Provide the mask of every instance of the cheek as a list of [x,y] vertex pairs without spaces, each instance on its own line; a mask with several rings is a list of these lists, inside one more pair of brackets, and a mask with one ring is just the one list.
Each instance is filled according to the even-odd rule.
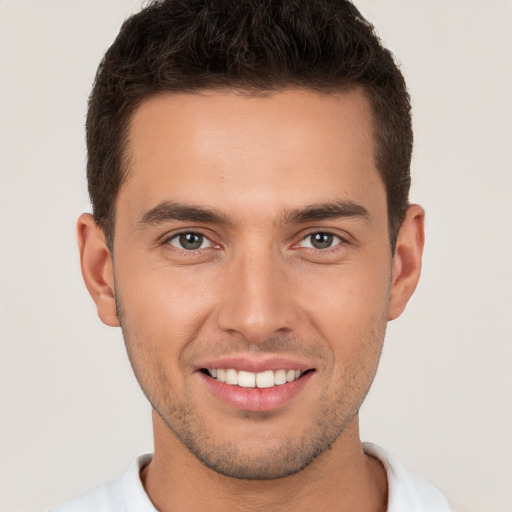
[[189,269],[174,269],[168,266],[162,266],[148,270],[135,271],[134,265],[120,265],[116,273],[116,294],[122,305],[123,320],[131,335],[146,345],[151,345],[153,351],[161,351],[162,353],[175,352],[182,349],[189,341],[197,336],[198,330],[203,327],[212,307],[212,297],[211,288],[214,282],[205,275],[192,274]]
[[381,330],[381,325],[386,323],[390,291],[390,269],[385,268],[381,265],[352,265],[321,269],[312,274],[303,273],[300,284],[300,293],[304,307],[308,315],[325,335],[326,340],[341,337],[347,339],[358,338],[373,339]]
[[368,388],[375,373],[380,356],[386,328],[388,311],[390,271],[381,265],[353,265],[349,267],[334,268],[318,274],[302,288],[305,316],[309,318],[315,331],[325,340],[327,350],[330,352],[330,367],[329,372],[340,388],[352,388],[354,397]]

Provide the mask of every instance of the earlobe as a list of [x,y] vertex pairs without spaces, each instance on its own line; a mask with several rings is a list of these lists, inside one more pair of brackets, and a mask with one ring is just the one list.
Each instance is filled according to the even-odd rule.
[[388,320],[392,320],[398,317],[403,312],[417,285],[421,271],[421,266],[424,243],[424,223],[425,213],[422,207],[418,205],[411,205],[408,209],[400,230],[397,240],[393,263],[391,292],[388,315]]
[[77,224],[77,232],[82,274],[87,288],[97,307],[98,315],[105,324],[114,327],[120,326],[116,310],[113,267],[111,255],[103,231],[96,223],[91,214],[82,214],[79,218]]

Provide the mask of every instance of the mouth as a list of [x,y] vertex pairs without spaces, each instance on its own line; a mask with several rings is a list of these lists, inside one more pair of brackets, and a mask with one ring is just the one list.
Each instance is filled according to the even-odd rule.
[[308,368],[303,366],[298,368],[289,363],[283,368],[276,362],[269,364],[270,368],[263,363],[255,364],[248,363],[235,365],[240,366],[244,369],[234,367],[236,360],[229,364],[224,360],[221,368],[213,364],[198,369],[204,383],[213,395],[228,405],[240,410],[259,412],[275,410],[284,406],[301,393],[316,372],[314,368]]
[[231,368],[226,369],[222,368],[202,368],[201,372],[218,381],[233,386],[237,386],[243,388],[255,388],[264,389],[282,385],[293,382],[300,378],[305,374],[312,371],[312,369],[304,371],[297,369],[289,369],[267,370],[255,373],[250,371],[238,370]]

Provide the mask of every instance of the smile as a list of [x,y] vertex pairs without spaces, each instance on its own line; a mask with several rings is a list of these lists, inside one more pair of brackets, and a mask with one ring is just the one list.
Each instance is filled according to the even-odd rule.
[[269,388],[292,382],[300,378],[303,372],[297,369],[288,369],[268,370],[256,373],[247,371],[233,369],[209,368],[204,370],[211,377],[223,383],[244,388]]
[[235,358],[229,361],[213,362],[199,368],[197,374],[202,377],[202,381],[214,396],[232,408],[246,411],[259,412],[276,410],[288,404],[301,393],[315,375],[316,370],[300,363],[296,364],[278,359],[257,362]]

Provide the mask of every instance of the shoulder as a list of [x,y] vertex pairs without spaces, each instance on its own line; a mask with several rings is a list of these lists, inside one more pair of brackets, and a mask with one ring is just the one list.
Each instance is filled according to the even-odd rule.
[[156,512],[149,499],[146,494],[139,476],[141,468],[148,464],[152,456],[149,454],[137,458],[130,466],[126,472],[119,478],[109,481],[62,504],[50,510],[49,512],[133,512]]
[[388,482],[388,508],[387,512],[452,512],[452,508],[444,493],[424,478],[410,471],[401,463],[382,448],[372,443],[363,443],[363,448],[365,453],[378,459],[383,465],[386,471]]

